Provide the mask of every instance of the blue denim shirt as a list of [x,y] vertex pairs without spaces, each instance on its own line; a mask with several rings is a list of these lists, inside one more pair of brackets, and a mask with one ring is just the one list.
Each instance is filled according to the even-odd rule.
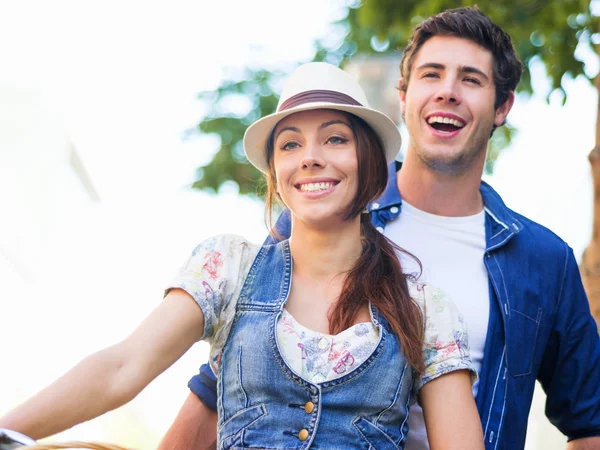
[[[485,210],[486,246],[484,262],[488,272],[490,296],[490,314],[479,388],[476,401],[482,422],[486,449],[514,450],[524,447],[528,417],[536,379],[540,382],[547,395],[546,413],[550,421],[571,440],[591,436],[600,436],[600,339],[592,316],[572,249],[562,240],[546,228],[510,210],[495,191],[483,180],[480,187]],[[390,165],[387,189],[381,197],[369,207],[374,225],[382,230],[388,222],[401,213],[402,200],[397,187],[396,176],[398,163]],[[210,369],[206,364],[188,385],[208,406],[216,386]],[[290,233],[290,212],[284,212],[277,224],[278,232],[286,237]]]
[[221,357],[218,378],[219,450],[248,448],[291,449],[326,448],[370,448],[396,450],[404,448],[408,427],[407,420],[413,385],[413,370],[400,349],[399,342],[386,321],[373,307],[370,312],[373,323],[379,330],[379,340],[371,355],[363,362],[336,379],[317,384],[308,382],[293,372],[282,357],[277,338],[277,324],[289,294],[292,266],[288,239],[276,244],[263,246],[256,257],[245,280],[237,302],[235,317]]

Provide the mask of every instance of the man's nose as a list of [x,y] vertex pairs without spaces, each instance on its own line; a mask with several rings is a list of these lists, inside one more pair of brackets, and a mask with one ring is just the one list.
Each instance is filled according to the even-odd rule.
[[454,104],[460,104],[461,102],[460,94],[459,89],[457,83],[458,81],[452,78],[447,78],[441,83],[440,88],[437,94],[436,100],[439,102],[446,102]]

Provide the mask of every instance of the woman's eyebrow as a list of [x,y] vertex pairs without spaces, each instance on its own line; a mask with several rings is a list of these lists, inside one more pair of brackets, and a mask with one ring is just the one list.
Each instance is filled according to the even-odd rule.
[[292,126],[288,126],[282,128],[275,133],[275,139],[277,139],[279,135],[285,131],[291,131],[299,133],[300,131],[300,129],[296,127]]
[[319,130],[321,130],[332,125],[337,124],[342,124],[348,127],[349,128],[351,128],[351,126],[346,122],[340,119],[335,119],[337,120],[333,120],[322,123],[319,127]]

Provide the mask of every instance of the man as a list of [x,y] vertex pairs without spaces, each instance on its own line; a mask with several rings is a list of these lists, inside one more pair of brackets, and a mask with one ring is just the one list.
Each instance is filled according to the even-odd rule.
[[[422,278],[447,292],[467,319],[472,358],[480,376],[473,388],[482,422],[486,448],[514,450],[524,447],[528,415],[537,378],[547,393],[546,415],[569,439],[569,450],[600,449],[600,340],[592,318],[572,250],[549,230],[508,209],[494,190],[481,179],[489,139],[495,127],[503,125],[514,101],[514,92],[523,68],[515,53],[509,36],[477,9],[459,8],[433,16],[414,29],[401,61],[400,100],[410,139],[404,162],[391,167],[387,192],[370,207],[373,223],[390,239],[420,258],[424,268]],[[204,403],[191,393],[160,448],[209,448],[214,439],[216,422],[214,377],[206,365],[188,384]],[[410,429],[407,450],[428,449],[421,411],[416,404],[411,410]],[[285,235],[289,233],[289,218],[285,215],[278,221],[278,230]],[[418,270],[405,260],[405,272]]]

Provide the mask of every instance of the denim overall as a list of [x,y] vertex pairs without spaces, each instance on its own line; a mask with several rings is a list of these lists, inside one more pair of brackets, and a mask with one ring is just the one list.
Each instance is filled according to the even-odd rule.
[[390,331],[388,323],[371,307],[372,322],[380,329],[380,340],[374,352],[364,363],[338,379],[318,384],[309,383],[292,371],[282,359],[276,336],[278,320],[285,305],[291,284],[292,262],[288,240],[272,245],[264,245],[259,252],[247,276],[238,301],[236,315],[222,354],[217,384],[219,421],[218,426],[219,449],[345,449],[390,450],[403,449],[408,429],[407,420],[413,382],[413,371],[400,350],[397,338]]

